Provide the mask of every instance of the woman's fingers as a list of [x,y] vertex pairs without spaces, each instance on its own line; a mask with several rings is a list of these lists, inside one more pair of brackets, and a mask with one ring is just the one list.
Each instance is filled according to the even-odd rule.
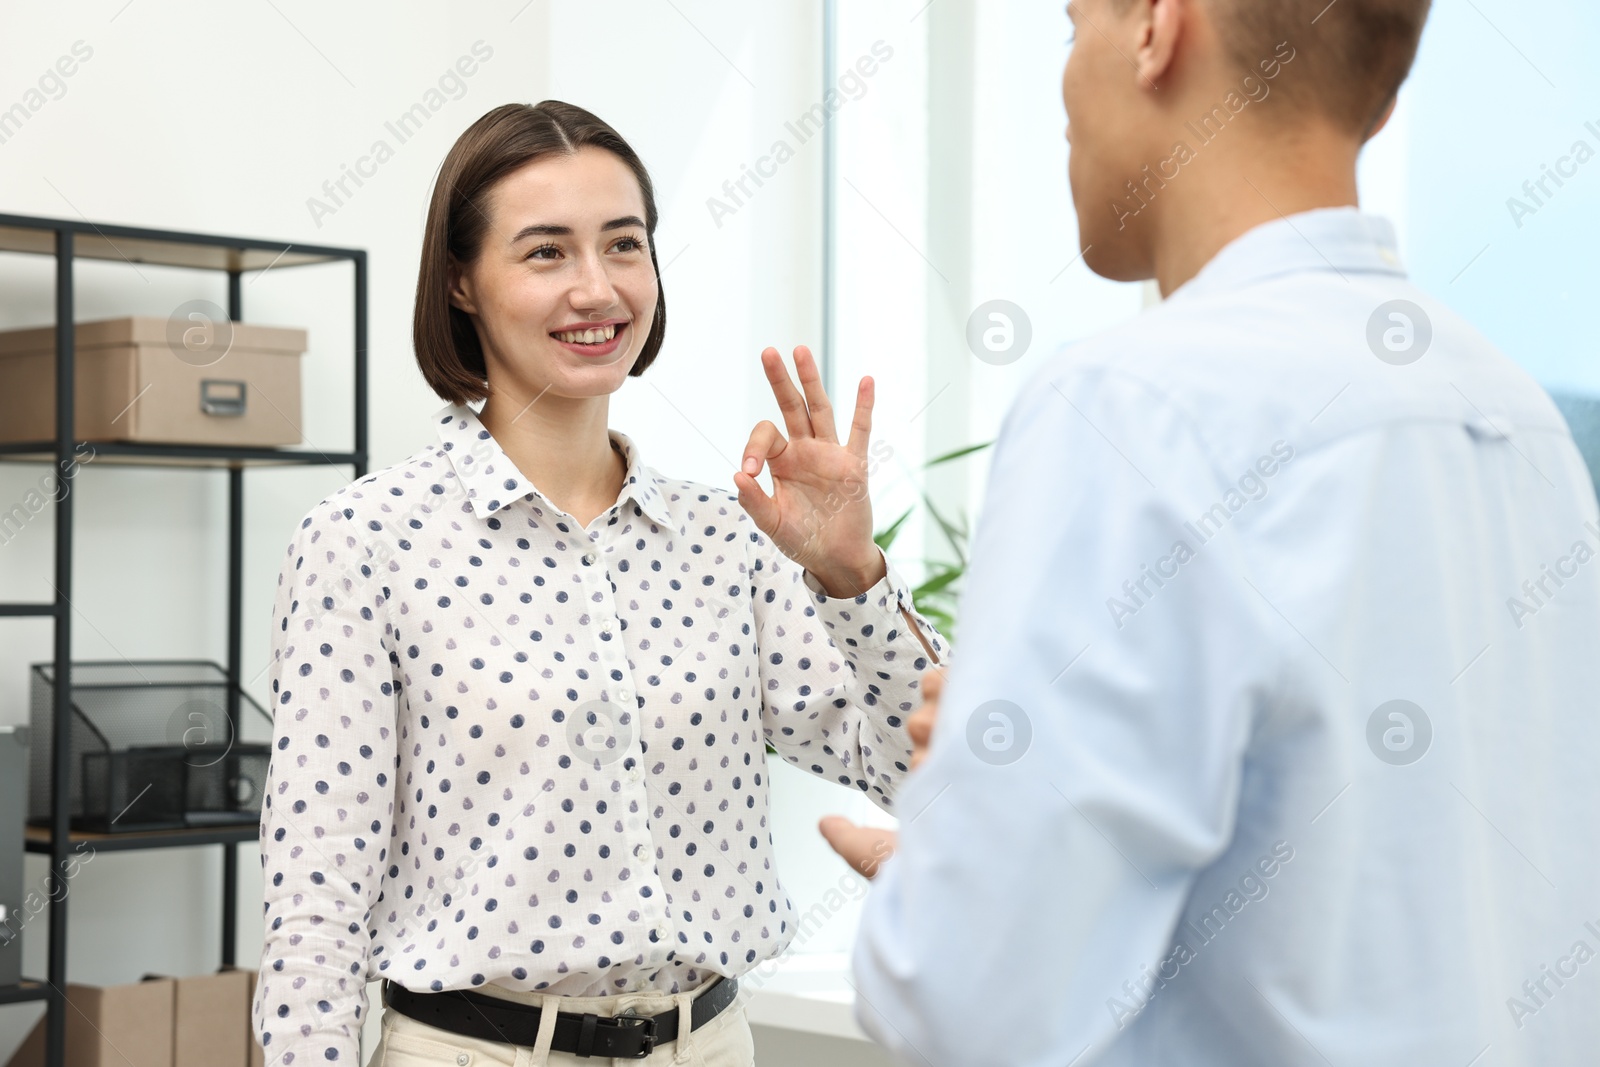
[[770,420],[763,420],[754,429],[743,452],[742,467],[733,477],[741,505],[762,530],[769,531],[776,528],[778,519],[776,503],[760,486],[756,479],[768,460],[782,453],[789,443]]
[[851,453],[863,458],[867,456],[870,440],[872,422],[871,418],[875,395],[874,383],[872,377],[864,377],[859,384],[856,405],[846,446]]
[[804,392],[809,411],[812,434],[819,439],[831,443],[837,443],[837,433],[833,409],[823,386],[817,364],[808,347],[801,345],[794,350],[794,361]]
[[778,521],[778,511],[776,503],[762,489],[754,477],[741,471],[736,472],[733,479],[740,505],[762,531],[769,532],[776,528]]
[[[770,347],[762,351],[763,366],[792,438],[811,436],[829,443],[838,443],[835,413],[822,382],[817,362],[809,348],[803,345],[795,347],[793,357],[803,394],[797,390],[777,350]],[[869,441],[871,423],[872,387],[869,377],[858,390],[856,409],[851,429],[850,446],[857,454],[865,456]]]
[[789,443],[770,420],[763,420],[754,429],[743,451],[741,470],[752,478],[758,476],[767,461],[781,454]]
[[796,389],[776,348],[768,347],[761,354],[763,367],[785,421],[789,433],[792,438],[802,438],[812,435],[811,420],[804,399]]

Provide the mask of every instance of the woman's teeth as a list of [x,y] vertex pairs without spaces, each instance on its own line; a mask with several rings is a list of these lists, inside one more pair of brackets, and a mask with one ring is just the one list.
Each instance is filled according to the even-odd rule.
[[559,332],[552,335],[563,342],[581,344],[597,344],[611,340],[616,334],[616,325],[608,325],[600,328],[576,331]]

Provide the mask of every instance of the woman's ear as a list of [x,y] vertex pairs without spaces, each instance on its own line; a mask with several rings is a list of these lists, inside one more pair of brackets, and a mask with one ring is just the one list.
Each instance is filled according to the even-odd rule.
[[452,255],[448,261],[449,288],[448,293],[451,304],[470,315],[477,315],[477,309],[472,294],[471,283],[457,261]]
[[1187,0],[1139,0],[1138,6],[1141,10],[1136,40],[1134,64],[1146,89],[1155,89],[1173,64],[1180,39],[1189,28],[1186,23],[1190,15]]

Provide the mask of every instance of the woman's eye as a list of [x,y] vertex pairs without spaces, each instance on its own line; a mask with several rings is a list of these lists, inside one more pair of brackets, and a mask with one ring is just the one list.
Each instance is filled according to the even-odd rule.
[[619,239],[615,247],[620,251],[629,252],[642,250],[645,247],[642,241],[635,237],[626,237]]
[[550,245],[546,245],[534,249],[529,253],[527,258],[532,259],[549,259],[559,255],[559,250],[556,246]]

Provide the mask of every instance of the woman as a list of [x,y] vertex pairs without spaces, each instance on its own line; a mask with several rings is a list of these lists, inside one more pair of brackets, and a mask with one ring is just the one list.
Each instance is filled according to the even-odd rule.
[[[658,476],[627,436],[607,429],[608,396],[655,360],[667,322],[653,237],[658,216],[646,168],[617,132],[583,109],[552,101],[495,108],[464,133],[443,162],[428,214],[415,311],[414,341],[423,376],[448,404],[433,421],[436,438],[407,460],[346,487],[308,512],[288,549],[274,611],[275,750],[262,821],[266,936],[254,1018],[269,1064],[355,1063],[367,980],[384,979],[383,1043],[369,1064],[574,1065],[590,1057],[745,1067],[754,1049],[735,979],[786,948],[796,925],[770,850],[765,739],[788,761],[866,794],[886,812],[913,756],[905,719],[918,705],[919,675],[946,647],[874,543],[865,479],[873,384],[863,378],[848,439],[841,445],[810,352],[795,352],[803,397],[773,349],[762,356],[789,433],[763,421],[749,437],[734,493]],[[754,480],[765,464],[774,474],[771,497]]]

